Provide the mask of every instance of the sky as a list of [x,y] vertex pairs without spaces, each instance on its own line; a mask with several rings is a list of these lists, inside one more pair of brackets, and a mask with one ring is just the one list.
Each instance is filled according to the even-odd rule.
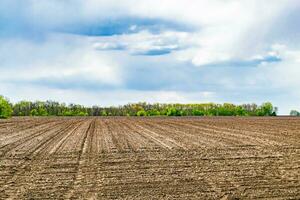
[[294,0],[168,0],[24,0],[0,0],[0,94],[6,96],[13,102],[24,100],[53,100],[69,103],[77,103],[85,105],[118,105],[135,102],[188,103],[214,102],[219,103],[229,102],[238,104],[270,102],[279,107],[279,114],[288,114],[291,109],[300,109],[300,0]]

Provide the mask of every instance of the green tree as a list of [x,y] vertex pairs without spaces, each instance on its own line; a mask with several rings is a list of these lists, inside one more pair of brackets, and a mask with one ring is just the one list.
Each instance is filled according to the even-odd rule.
[[73,104],[65,105],[67,104],[47,100],[49,101],[37,101],[33,102],[27,101],[21,101],[13,105],[13,116],[28,116],[32,115],[45,116],[87,116],[85,115],[94,116],[154,116],[158,115],[163,116],[275,116],[278,109],[268,102],[258,106],[255,104],[251,104],[235,105],[230,103],[218,104],[212,103],[190,104],[159,104],[161,103],[149,104],[144,102],[136,103],[132,103],[120,106],[102,107],[97,106],[87,107],[77,104]]
[[218,106],[217,111],[218,109],[218,115],[223,116],[235,116],[236,114],[236,106],[232,104],[228,103],[224,103],[223,105]]
[[78,116],[88,116],[88,113],[82,111],[78,113]]
[[195,109],[192,111],[192,114],[195,116],[204,116],[205,113],[201,110]]
[[33,116],[38,116],[39,114],[37,110],[36,109],[32,109],[30,115]]
[[70,111],[66,110],[63,112],[63,116],[73,116],[73,113]]
[[240,116],[244,116],[248,115],[246,110],[241,106],[237,106],[236,109],[236,115]]
[[137,112],[137,116],[147,116],[147,112],[144,110],[140,110]]
[[101,116],[107,116],[108,115],[106,111],[104,110],[102,111],[101,112]]
[[39,107],[37,111],[39,116],[47,116],[48,114],[47,110],[45,108],[41,107]]
[[17,103],[13,106],[13,111],[14,115],[19,116],[29,116],[30,114],[31,109],[33,109],[32,106],[33,103],[28,101],[21,101]]
[[0,96],[0,118],[6,118],[11,117],[12,113],[13,112],[10,104],[9,101],[2,96]]
[[171,107],[167,109],[167,114],[166,112],[167,116],[182,116],[182,112],[178,109],[174,107]]
[[293,116],[300,116],[300,112],[299,112],[296,110],[291,110],[290,115]]
[[160,115],[160,112],[158,110],[154,109],[150,110],[148,110],[147,113],[148,116],[156,116]]
[[274,108],[272,104],[269,102],[265,102],[267,103],[263,103],[258,110],[258,115],[261,116],[276,116],[277,108]]

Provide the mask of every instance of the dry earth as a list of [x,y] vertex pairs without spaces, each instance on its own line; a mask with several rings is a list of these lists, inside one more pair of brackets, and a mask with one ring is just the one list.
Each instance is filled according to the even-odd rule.
[[43,118],[25,118],[0,119],[0,199],[300,199],[300,118],[283,117],[263,118],[214,117],[208,118],[195,118],[191,117],[171,118],[98,117],[74,118],[53,117]]

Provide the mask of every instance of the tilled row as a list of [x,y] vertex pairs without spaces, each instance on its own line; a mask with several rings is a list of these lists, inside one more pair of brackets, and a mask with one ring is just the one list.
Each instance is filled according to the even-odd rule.
[[[0,199],[101,199],[200,199],[216,199],[234,197],[245,199],[265,198],[270,199],[295,199],[300,198],[300,134],[294,128],[290,133],[287,129],[286,123],[296,124],[295,119],[274,119],[258,121],[258,128],[252,129],[255,124],[255,120],[246,118],[216,118],[214,122],[213,118],[133,118],[121,117],[111,118],[24,118],[24,122],[17,117],[16,123],[11,123],[15,119],[0,124]],[[268,128],[273,123],[277,130],[272,129],[260,130],[264,123]]]
[[[244,199],[254,199],[259,198],[276,199],[300,198],[300,170],[299,149],[295,148],[284,149],[280,148],[270,148],[266,149],[256,148],[249,149],[243,148],[239,149],[235,148],[231,149],[224,148],[222,149],[208,149],[201,151],[187,151],[183,150],[163,151],[120,152],[95,154],[63,153],[50,155],[46,157],[36,157],[31,160],[27,160],[22,168],[13,168],[14,164],[18,162],[20,158],[11,159],[1,166],[0,183],[1,187],[0,198],[29,199],[87,199],[91,198],[106,199],[148,199],[169,198],[174,199],[191,198],[200,199],[198,198],[214,199],[226,196],[232,196]],[[13,177],[8,178],[11,173],[15,173]]]
[[[17,127],[11,128],[14,132],[6,132],[0,129],[0,156],[28,153],[52,154],[58,151],[70,152],[76,150],[81,151],[82,140],[87,138],[87,151],[93,153],[127,151],[133,151],[161,149],[169,150],[174,149],[190,150],[201,148],[227,147],[238,146],[256,146],[260,147],[275,146],[299,146],[300,131],[290,133],[284,129],[280,129],[285,122],[282,120],[281,124],[276,121],[275,127],[278,126],[277,131],[273,133],[268,130],[259,132],[259,131],[244,127],[251,123],[242,119],[240,127],[234,127],[226,126],[226,121],[232,122],[231,118],[227,119],[217,120],[214,125],[211,118],[197,119],[184,118],[181,120],[176,119],[158,118],[140,118],[124,118],[49,118],[49,120],[41,119],[42,123],[38,122],[31,122],[37,125],[33,127],[26,125],[25,129]],[[92,122],[93,130],[87,131]],[[24,123],[19,123],[22,128]],[[41,120],[38,117],[36,121]]]

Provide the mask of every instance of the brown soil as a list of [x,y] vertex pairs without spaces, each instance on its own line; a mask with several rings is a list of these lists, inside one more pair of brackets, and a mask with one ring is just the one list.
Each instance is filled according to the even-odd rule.
[[59,117],[33,118],[25,117],[6,120],[0,120],[0,199],[300,199],[300,118],[284,117],[247,118],[229,117],[206,117],[200,118],[192,117],[168,118],[158,117],[152,118],[118,117],[88,117],[82,118],[78,117],[68,118]]

